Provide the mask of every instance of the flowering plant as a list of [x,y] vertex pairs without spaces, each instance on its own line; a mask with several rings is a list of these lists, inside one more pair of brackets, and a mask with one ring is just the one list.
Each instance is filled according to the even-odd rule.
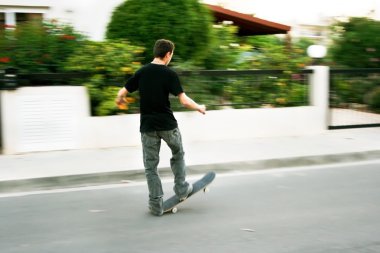
[[0,68],[13,67],[17,68],[22,72],[26,73],[47,72],[57,72],[62,71],[67,58],[76,48],[80,47],[84,40],[84,36],[74,31],[72,27],[68,25],[60,24],[56,21],[44,22],[44,23],[35,21],[23,23],[11,28],[7,27],[6,29],[0,31]]

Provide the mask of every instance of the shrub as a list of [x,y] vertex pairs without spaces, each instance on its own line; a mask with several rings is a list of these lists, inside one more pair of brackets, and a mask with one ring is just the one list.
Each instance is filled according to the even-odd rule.
[[367,75],[363,74],[361,75],[355,74],[355,76],[349,75],[344,79],[338,76],[332,79],[330,87],[332,94],[334,94],[330,102],[334,106],[341,107],[345,107],[350,104],[357,103],[355,104],[360,104],[369,103],[366,100],[366,92],[374,90],[377,85],[377,81],[369,79]]
[[[68,59],[66,69],[72,71],[83,71],[96,73],[83,82],[88,89],[90,94],[92,114],[97,116],[110,115],[116,114],[121,111],[115,105],[114,100],[117,92],[125,81],[125,77],[130,75],[136,71],[141,65],[140,60],[144,49],[132,45],[125,41],[113,41],[95,42],[87,41],[83,47],[78,50]],[[136,112],[137,106],[133,106],[129,108],[128,112]]]
[[370,108],[377,112],[380,112],[380,87],[375,87],[371,92],[366,95],[365,99]]
[[26,73],[45,72],[58,72],[63,70],[66,60],[77,48],[81,46],[85,37],[75,31],[71,26],[59,24],[55,21],[43,23],[34,21],[18,25],[15,30],[6,30],[0,31],[0,68],[10,67],[11,66],[17,68],[22,72]]

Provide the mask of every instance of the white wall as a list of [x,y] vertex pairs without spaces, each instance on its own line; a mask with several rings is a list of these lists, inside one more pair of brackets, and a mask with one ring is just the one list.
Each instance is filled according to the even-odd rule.
[[140,145],[140,138],[139,127],[140,121],[139,114],[133,114],[129,115],[117,115],[113,116],[93,117],[88,116],[82,121],[81,128],[81,142],[82,148],[103,148],[107,147],[128,146],[133,146]]
[[0,0],[0,11],[5,12],[31,12],[44,13],[44,17],[47,19],[55,19],[63,23],[68,23],[74,26],[75,29],[86,35],[93,40],[103,40],[105,35],[107,25],[111,18],[114,9],[125,0],[82,0],[78,1],[74,0],[67,0],[63,1],[53,0]]
[[[279,108],[245,109],[231,109],[212,111],[208,111],[205,116],[197,112],[176,112],[175,116],[178,122],[183,138],[183,142],[195,142],[221,140],[232,140],[248,138],[276,136],[292,136],[319,133],[325,130],[320,124],[321,116],[317,108],[312,106],[305,106],[303,107]],[[140,145],[139,120],[139,114],[132,115],[124,115],[101,117],[89,117],[84,120],[81,125],[82,129],[81,142],[82,140],[82,148],[101,148],[121,146],[135,146]]]
[[232,109],[213,111],[209,111],[205,116],[195,112],[189,113],[177,113],[176,116],[179,122],[181,130],[184,134],[184,139],[188,141],[195,141],[236,139],[275,136],[284,136],[301,135],[315,133],[323,131],[319,126],[318,121],[318,112],[315,107],[306,106],[304,107],[278,108],[242,109]]
[[0,0],[0,5],[9,6],[49,6],[55,3],[57,1],[53,0]]
[[114,8],[115,8],[124,1],[122,0],[82,0],[78,1],[74,0],[67,0],[63,1],[55,1],[50,10],[46,15],[46,19],[56,19],[73,25],[77,31],[79,31],[88,36],[93,40],[103,40],[106,32],[106,28],[111,18]]

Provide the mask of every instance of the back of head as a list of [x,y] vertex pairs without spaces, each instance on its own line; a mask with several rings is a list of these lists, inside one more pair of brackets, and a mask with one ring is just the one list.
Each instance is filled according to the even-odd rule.
[[169,52],[173,52],[174,50],[174,44],[172,41],[164,39],[160,39],[155,42],[153,53],[155,58],[160,58],[160,59],[164,58],[167,53]]

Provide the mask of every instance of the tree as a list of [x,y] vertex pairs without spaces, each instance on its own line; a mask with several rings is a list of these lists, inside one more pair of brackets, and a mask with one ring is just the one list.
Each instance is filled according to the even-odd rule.
[[163,38],[171,40],[176,44],[176,53],[173,62],[180,58],[185,61],[192,59],[200,59],[205,57],[211,37],[211,31],[212,19],[208,9],[196,0],[168,0],[164,1],[148,0],[128,0],[123,3],[114,10],[111,21],[108,25],[106,35],[107,39],[126,39],[132,43],[142,46],[146,48],[146,60],[149,61],[153,55],[151,49],[155,41]]
[[359,17],[351,17],[348,22],[338,22],[332,26],[334,38],[333,39],[333,45],[330,50],[334,61],[339,65],[350,67],[371,68],[376,68],[380,67],[380,22],[371,19]]

